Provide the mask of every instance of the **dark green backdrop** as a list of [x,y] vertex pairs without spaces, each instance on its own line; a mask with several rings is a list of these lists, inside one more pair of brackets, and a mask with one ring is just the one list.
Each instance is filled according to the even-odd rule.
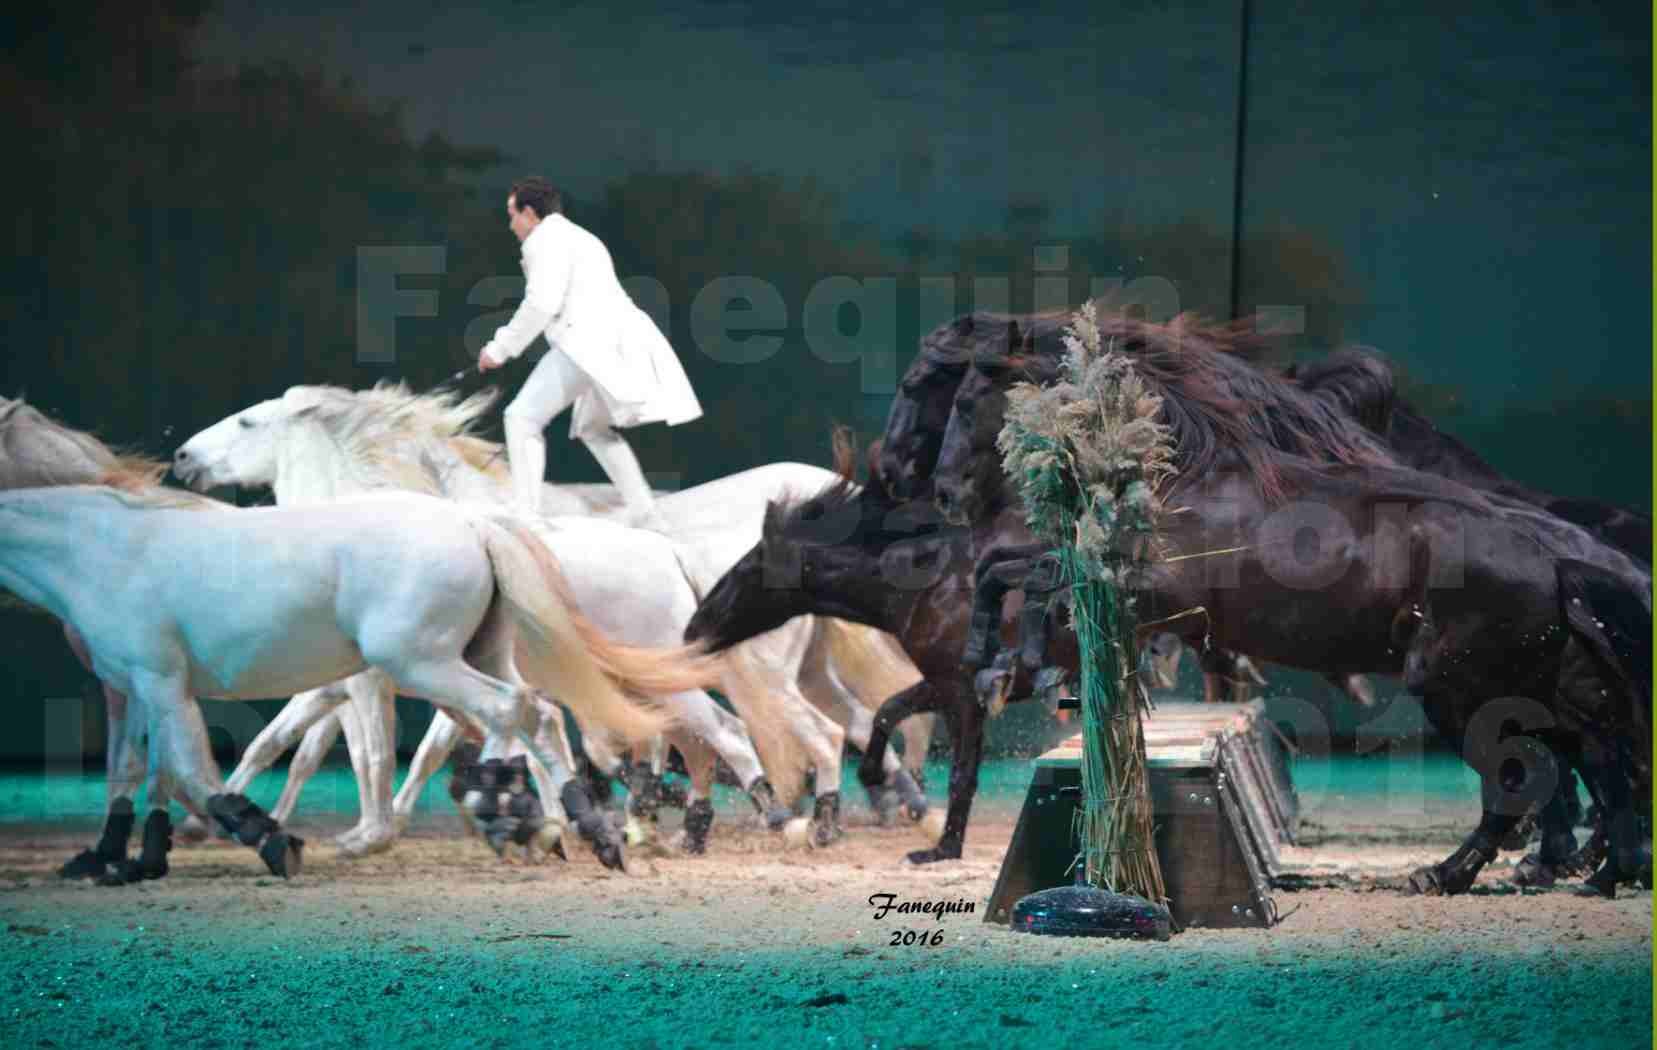
[[[776,458],[825,462],[831,422],[874,436],[920,332],[971,307],[1026,310],[1109,290],[1152,311],[1268,317],[1291,355],[1359,341],[1389,355],[1416,403],[1515,477],[1560,492],[1650,508],[1650,4],[1481,4],[1461,15],[1427,2],[1335,6],[1321,14],[1284,1],[910,6],[899,15],[702,0],[654,7],[497,5],[479,13],[373,1],[350,16],[300,6],[76,3],[8,20],[9,234],[0,298],[9,343],[0,393],[23,396],[68,423],[154,454],[238,408],[300,382],[362,386],[392,376],[423,389],[471,361],[522,285],[501,199],[514,175],[542,172],[568,188],[570,215],[606,239],[621,274],[671,335],[708,413],[692,425],[632,432],[641,460],[659,485],[675,488]],[[0,742],[0,757],[29,758],[98,746],[97,708],[40,703],[90,689],[49,622],[0,612],[0,657],[20,712]],[[557,422],[549,471],[558,479],[596,480],[600,472]],[[268,708],[216,713],[227,741],[242,744]],[[760,328],[708,335],[722,313]],[[496,376],[510,393],[535,354]]]

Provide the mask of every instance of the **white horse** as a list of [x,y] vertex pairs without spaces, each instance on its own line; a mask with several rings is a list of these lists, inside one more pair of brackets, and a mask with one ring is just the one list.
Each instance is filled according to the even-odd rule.
[[[495,749],[518,737],[549,770],[577,788],[551,729],[560,716],[526,688],[512,657],[520,633],[531,681],[625,740],[647,739],[667,727],[661,712],[629,698],[718,682],[720,661],[679,650],[647,651],[616,645],[572,610],[556,562],[530,531],[506,512],[470,508],[411,494],[388,494],[321,506],[201,512],[210,502],[154,485],[154,473],[113,472],[104,485],[24,489],[0,494],[0,584],[77,628],[101,680],[142,704],[148,722],[150,767],[165,771],[185,797],[260,850],[271,870],[289,874],[300,865],[299,844],[244,797],[225,792],[210,762],[196,697],[245,699],[314,688],[371,666],[383,670],[407,693],[454,707],[488,728]],[[604,864],[624,864],[619,838],[601,817],[564,800]]]
[[[100,682],[106,705],[106,821],[100,840],[92,849],[83,851],[60,868],[62,877],[92,877],[109,884],[163,877],[167,871],[168,827],[158,820],[146,821],[143,854],[139,860],[128,860],[127,849],[135,821],[134,802],[138,788],[144,783],[151,808],[165,813],[169,798],[158,771],[146,779],[143,747],[146,724],[141,710],[107,682]],[[92,436],[53,421],[23,401],[0,397],[0,490],[92,483],[127,469],[143,470],[143,461],[118,454]],[[62,624],[68,644],[81,664],[90,672],[93,664],[85,643],[71,623]],[[189,799],[179,799],[190,810]]]
[[[367,392],[303,386],[238,413],[190,438],[176,454],[174,471],[195,485],[270,484],[280,504],[384,487],[414,488],[469,500],[509,499],[499,447],[466,434],[494,398],[482,394],[458,403],[454,395],[411,395],[401,387],[383,385]],[[683,628],[696,604],[683,576],[711,581],[724,569],[719,560],[745,549],[744,510],[756,530],[765,501],[786,486],[820,484],[827,472],[797,464],[780,464],[747,474],[766,473],[759,490],[745,475],[659,498],[658,509],[674,529],[677,544],[609,522],[557,518],[547,538],[564,566],[580,606],[607,628],[661,631],[643,640],[666,644]],[[787,790],[808,763],[819,770],[819,836],[824,842],[838,833],[833,819],[843,730],[805,701],[806,696],[854,728],[854,742],[867,737],[870,706],[887,695],[864,690],[907,686],[918,674],[897,649],[860,638],[868,629],[807,623],[763,638],[732,657],[739,674],[725,692],[744,713],[769,764]],[[772,795],[734,721],[703,695],[681,698],[685,725],[723,755],[764,811]],[[311,735],[336,731],[317,716],[333,702],[327,697],[297,698],[251,747],[229,783],[244,784],[311,725],[303,752],[320,757]],[[451,720],[435,718],[391,811],[405,819],[428,778],[441,764],[461,732]],[[694,773],[687,823],[692,849],[700,849],[710,818],[711,761],[697,772],[696,754],[676,739]],[[549,487],[549,503],[603,509],[603,487]],[[772,730],[776,707],[755,711],[755,690],[806,729],[783,736]],[[390,732],[374,735],[386,748],[367,763],[370,778],[389,785]],[[651,569],[650,545],[678,554],[674,572]],[[365,820],[387,844],[391,829],[368,811],[380,796],[365,791]],[[612,772],[620,760],[588,746],[600,768]],[[894,764],[889,773],[898,787],[914,782]],[[924,809],[924,798],[910,788],[911,808]],[[910,741],[912,761],[919,762],[926,750]],[[285,801],[297,795],[291,770]],[[834,653],[841,654],[838,674],[828,667]],[[598,735],[583,731],[585,741],[602,742]]]

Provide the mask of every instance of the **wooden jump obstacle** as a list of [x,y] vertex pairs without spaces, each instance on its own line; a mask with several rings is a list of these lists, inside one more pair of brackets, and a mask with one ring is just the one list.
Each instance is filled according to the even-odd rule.
[[[1144,725],[1148,774],[1156,824],[1155,841],[1173,918],[1182,927],[1270,927],[1278,917],[1269,889],[1280,871],[1278,844],[1294,842],[1299,807],[1290,776],[1288,746],[1265,716],[1262,700],[1244,704],[1163,702],[1147,714]],[[1037,759],[1032,780],[985,915],[985,921],[1006,924],[1016,902],[1028,893],[1073,883],[1076,853],[1075,817],[1081,798],[1082,736],[1078,734]]]

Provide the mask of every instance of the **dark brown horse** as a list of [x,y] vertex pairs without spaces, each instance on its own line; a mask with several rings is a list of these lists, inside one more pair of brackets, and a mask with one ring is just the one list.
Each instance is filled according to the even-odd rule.
[[[1174,508],[1163,534],[1172,558],[1222,550],[1227,554],[1161,562],[1136,583],[1143,619],[1203,609],[1179,630],[1192,645],[1216,644],[1276,662],[1328,673],[1400,672],[1435,726],[1486,779],[1484,819],[1462,848],[1440,865],[1416,872],[1411,884],[1427,892],[1465,890],[1524,808],[1554,797],[1556,755],[1590,772],[1590,790],[1612,816],[1613,855],[1592,881],[1602,893],[1629,877],[1650,881],[1649,840],[1636,831],[1632,785],[1650,785],[1650,754],[1628,744],[1649,721],[1649,683],[1642,698],[1625,687],[1640,656],[1567,612],[1560,596],[1593,592],[1634,624],[1620,626],[1629,637],[1649,631],[1650,578],[1647,569],[1573,525],[1531,507],[1385,462],[1333,466],[1282,453],[1281,446],[1257,445],[1253,458],[1185,454],[1180,479],[1164,499]],[[1019,378],[1051,379],[1057,363],[1043,354],[981,360],[960,384],[934,478],[940,504],[960,521],[996,518],[1011,503],[993,437],[1001,430],[1006,388]],[[1143,376],[1177,408],[1165,414],[1179,445],[1190,401],[1180,394],[1196,380],[1199,403],[1224,411],[1198,361],[1167,368],[1163,358],[1189,350],[1127,347]],[[1529,737],[1506,738],[1503,727],[1514,721]]]
[[[893,727],[911,714],[939,710],[949,729],[953,752],[945,825],[936,847],[907,854],[910,862],[923,863],[960,857],[982,754],[984,710],[976,698],[971,670],[961,662],[974,589],[974,546],[1001,544],[1023,534],[1017,511],[969,530],[943,527],[929,499],[895,502],[880,485],[859,486],[848,479],[798,503],[770,508],[759,543],[726,574],[702,602],[686,630],[686,641],[706,641],[716,649],[730,646],[806,613],[829,615],[874,626],[896,635],[924,677],[919,683],[887,700],[879,710],[858,776],[865,786],[881,782],[881,758]],[[1047,663],[1075,667],[1074,636],[1064,635],[1044,657]],[[999,629],[1003,645],[1016,644],[1020,598],[1008,603]]]
[[[950,413],[953,391],[974,360],[987,350],[1057,350],[1068,313],[1032,318],[976,315],[960,318],[927,336],[894,401],[876,469],[885,484],[858,491],[846,486],[770,516],[763,540],[705,599],[686,637],[729,645],[807,611],[870,622],[897,635],[926,678],[882,706],[859,774],[865,785],[875,781],[890,728],[913,711],[942,710],[955,742],[946,825],[935,849],[910,854],[916,863],[959,856],[976,783],[984,719],[969,669],[961,667],[978,564],[995,565],[999,553],[1031,542],[1019,509],[1009,507],[976,523],[969,533],[941,533],[927,504],[930,472]],[[1110,338],[1126,338],[1146,330],[1182,341],[1211,365],[1187,384],[1193,393],[1178,405],[1189,448],[1201,463],[1216,457],[1222,449],[1274,442],[1352,459],[1384,457],[1370,437],[1325,406],[1265,377],[1232,354],[1241,340],[1216,330],[1105,319]],[[997,618],[1003,644],[1016,644],[1020,594]],[[1047,662],[1074,668],[1073,637],[1062,635]],[[888,568],[893,559],[906,567],[919,556],[926,570]],[[1242,414],[1227,408],[1242,402],[1260,409]],[[1181,370],[1183,359],[1168,359],[1170,369]]]

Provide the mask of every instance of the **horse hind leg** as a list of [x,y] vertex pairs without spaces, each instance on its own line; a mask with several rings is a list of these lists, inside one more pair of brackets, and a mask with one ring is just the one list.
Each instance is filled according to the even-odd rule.
[[[173,787],[191,802],[218,821],[232,837],[256,850],[270,872],[285,877],[298,874],[302,868],[303,840],[290,834],[243,795],[227,791],[214,765],[199,705],[188,695],[181,680],[157,676],[140,679],[140,694],[145,707],[150,735],[150,770],[165,770]],[[158,817],[154,812],[146,826],[146,841],[161,845],[165,811]]]

